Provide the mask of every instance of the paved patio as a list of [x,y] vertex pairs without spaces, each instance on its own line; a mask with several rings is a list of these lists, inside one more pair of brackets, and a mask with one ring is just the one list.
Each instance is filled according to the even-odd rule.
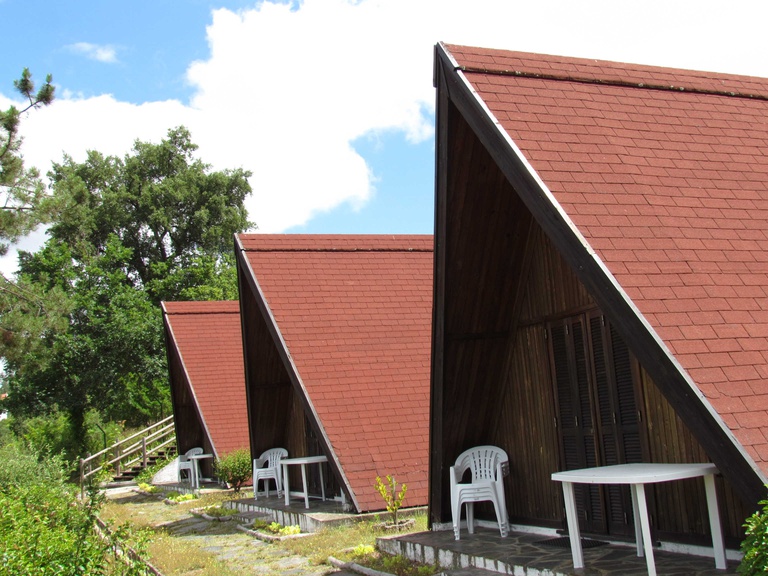
[[[437,558],[448,574],[455,576],[484,573],[476,569],[518,576],[602,576],[606,575],[637,576],[647,576],[645,558],[637,558],[634,546],[604,545],[584,549],[585,568],[577,571],[573,568],[570,548],[542,545],[540,541],[550,539],[545,536],[513,532],[506,538],[502,539],[497,530],[477,527],[473,536],[463,532],[459,541],[454,540],[453,531],[428,532],[416,533],[398,537],[387,537],[378,539],[379,547],[386,552],[404,555],[419,562],[434,563]],[[658,576],[719,576],[735,574],[738,563],[729,561],[727,570],[716,570],[712,558],[688,555],[655,550],[654,555]]]

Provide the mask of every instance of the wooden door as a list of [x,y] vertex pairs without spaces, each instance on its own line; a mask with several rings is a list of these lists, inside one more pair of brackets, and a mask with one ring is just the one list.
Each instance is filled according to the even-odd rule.
[[[626,345],[598,312],[590,312],[550,323],[548,330],[551,363],[557,408],[557,424],[560,440],[561,465],[564,470],[642,461],[639,422],[630,354]],[[632,535],[631,501],[626,487],[614,486],[576,485],[577,502],[582,530],[589,533],[619,535]]]

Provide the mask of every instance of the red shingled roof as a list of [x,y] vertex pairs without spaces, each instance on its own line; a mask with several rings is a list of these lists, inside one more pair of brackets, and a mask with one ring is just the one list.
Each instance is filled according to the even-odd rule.
[[200,302],[163,302],[163,309],[170,328],[170,335],[177,348],[184,366],[187,381],[195,398],[201,419],[217,457],[236,449],[249,447],[248,424],[246,408],[244,366],[242,348],[239,301],[204,301]]
[[384,503],[374,489],[375,476],[393,474],[398,482],[408,483],[406,506],[426,505],[427,495],[433,252],[433,236],[240,235],[239,241],[292,361],[334,453],[327,456],[337,458],[359,510],[380,510]]
[[445,46],[471,84],[593,250],[754,460],[768,473],[768,153],[768,79],[746,77],[455,46]]

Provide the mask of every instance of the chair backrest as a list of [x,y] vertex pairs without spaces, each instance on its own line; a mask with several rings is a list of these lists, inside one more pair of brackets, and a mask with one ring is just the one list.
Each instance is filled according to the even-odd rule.
[[500,448],[493,446],[477,446],[469,449],[460,454],[456,461],[454,466],[457,474],[457,478],[460,479],[467,469],[471,470],[472,477],[472,481],[487,479],[494,480],[501,480],[496,474],[503,464],[508,463],[508,457],[505,451]]
[[194,455],[203,454],[204,451],[202,447],[195,447],[185,452],[185,454],[180,457],[180,461],[188,461],[189,457]]
[[260,460],[267,460],[266,468],[275,468],[279,466],[279,461],[283,458],[288,457],[288,451],[283,448],[275,448],[268,450],[261,454]]

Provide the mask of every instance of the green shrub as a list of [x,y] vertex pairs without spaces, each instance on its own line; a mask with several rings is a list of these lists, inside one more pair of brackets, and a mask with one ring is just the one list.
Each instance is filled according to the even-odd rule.
[[203,509],[203,513],[211,517],[218,518],[232,516],[239,514],[239,510],[232,508],[224,508],[218,505],[210,506]]
[[97,492],[89,492],[88,497],[81,501],[76,497],[77,489],[63,480],[67,474],[62,458],[45,456],[39,459],[38,454],[23,451],[18,445],[3,447],[0,459],[0,542],[3,542],[1,572],[7,574],[46,576],[51,575],[109,574],[113,576],[137,575],[147,573],[143,564],[131,561],[127,564],[116,560],[114,546],[125,547],[125,531],[101,539],[93,527],[103,499]]
[[166,498],[167,500],[178,503],[194,500],[199,497],[195,494],[191,493],[187,493],[181,494],[175,491],[167,492]]
[[407,485],[403,483],[398,494],[395,478],[390,475],[386,476],[387,483],[386,486],[379,476],[376,477],[375,487],[385,502],[387,511],[391,514],[393,524],[397,525],[398,521],[397,514],[404,500],[407,489]]
[[11,487],[39,484],[41,483],[59,485],[64,484],[67,475],[65,470],[66,465],[63,458],[59,455],[39,457],[35,452],[25,447],[19,442],[13,442],[0,447],[0,488],[5,490]]
[[768,500],[763,500],[759,503],[763,508],[747,518],[744,526],[746,530],[746,535],[741,547],[743,558],[738,568],[738,573],[745,576],[765,575],[768,571]]
[[252,476],[252,462],[250,452],[245,449],[238,449],[227,454],[216,460],[215,465],[216,474],[221,479],[234,488],[234,493],[239,494],[241,488]]

